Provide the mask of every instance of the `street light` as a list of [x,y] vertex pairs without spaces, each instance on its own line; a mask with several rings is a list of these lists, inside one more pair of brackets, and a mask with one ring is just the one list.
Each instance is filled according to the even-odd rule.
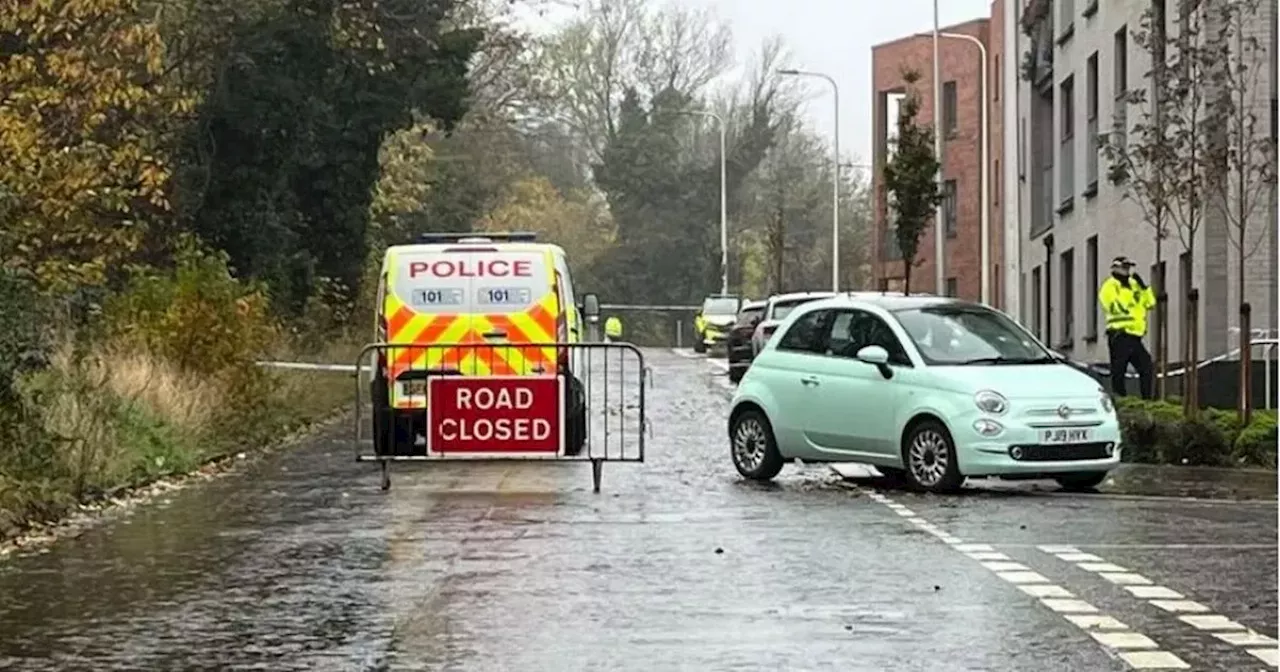
[[980,159],[982,164],[981,173],[981,223],[980,227],[981,299],[984,304],[991,304],[990,287],[990,166],[988,154],[989,150],[988,91],[990,73],[988,69],[987,50],[985,44],[978,38],[965,34],[944,32],[939,34],[940,37],[967,41],[977,46],[980,52],[983,74],[981,80],[981,140]]
[[[933,1],[933,64],[935,153],[939,166],[935,176],[935,186],[941,191],[943,171],[943,143],[940,58],[939,53],[939,5],[938,0]],[[941,296],[946,294],[945,269],[945,233],[944,214],[941,208],[935,208],[935,267],[936,293]]]
[[832,86],[834,99],[833,186],[832,257],[832,291],[839,291],[839,192],[840,170],[839,133],[839,100],[838,85],[834,79],[826,74],[792,69],[778,70],[778,75],[791,76],[816,77],[826,80]]
[[720,235],[721,257],[721,294],[728,294],[728,258],[727,247],[728,243],[727,222],[726,160],[726,126],[723,118],[714,112],[695,110],[681,110],[673,113],[681,115],[709,117],[717,121],[719,128],[720,162]]

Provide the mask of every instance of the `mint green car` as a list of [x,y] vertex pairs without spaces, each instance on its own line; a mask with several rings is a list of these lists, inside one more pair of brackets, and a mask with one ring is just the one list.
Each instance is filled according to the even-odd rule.
[[799,306],[783,323],[746,372],[732,401],[728,426],[733,464],[744,478],[765,481],[777,476],[785,462],[856,462],[874,465],[879,471],[924,491],[954,492],[968,476],[1055,480],[1067,490],[1089,490],[1100,484],[1121,459],[1121,433],[1111,399],[1097,381],[1049,350],[1009,317],[984,305],[943,297],[872,293],[849,293]]

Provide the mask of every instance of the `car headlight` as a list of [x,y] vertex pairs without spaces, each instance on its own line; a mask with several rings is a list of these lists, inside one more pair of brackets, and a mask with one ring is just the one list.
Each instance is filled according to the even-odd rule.
[[1003,426],[996,421],[984,418],[978,420],[973,423],[974,430],[980,435],[984,437],[993,437],[999,434],[1003,431]]
[[1003,415],[1008,409],[1008,402],[1006,398],[997,392],[990,390],[983,390],[976,393],[974,397],[975,405],[984,412],[995,415]]
[[1100,404],[1104,411],[1105,412],[1110,413],[1114,411],[1114,404],[1109,394],[1103,389],[1099,387],[1100,400]]

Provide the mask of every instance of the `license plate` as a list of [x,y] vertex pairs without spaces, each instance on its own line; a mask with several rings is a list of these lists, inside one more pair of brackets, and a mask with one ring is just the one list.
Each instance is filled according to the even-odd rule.
[[1089,429],[1085,428],[1051,428],[1040,430],[1040,443],[1045,444],[1064,444],[1089,443],[1091,439],[1091,433]]
[[400,384],[401,395],[406,397],[419,396],[425,396],[426,392],[426,379],[403,381]]

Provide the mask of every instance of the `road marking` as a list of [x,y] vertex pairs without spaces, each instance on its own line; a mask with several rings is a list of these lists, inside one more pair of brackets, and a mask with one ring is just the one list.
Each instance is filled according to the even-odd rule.
[[[1258,633],[1223,615],[1212,613],[1210,608],[1166,587],[1153,584],[1149,579],[1091,555],[1079,553],[1074,546],[1039,546],[1040,550],[1046,552],[1122,587],[1134,597],[1166,612],[1177,615],[1178,620],[1223,642],[1245,649],[1249,654],[1273,667],[1280,667],[1280,643],[1268,636]],[[1121,657],[1137,668],[1150,663],[1154,664],[1160,657],[1147,657],[1131,660],[1122,652]]]
[[727,373],[729,369],[729,365],[727,361],[718,359],[707,359],[708,363],[714,368],[719,369],[722,373]]
[[682,357],[689,359],[701,359],[702,356],[690,350],[672,347],[674,348],[670,348],[671,352]]
[[1185,596],[1177,592],[1162,586],[1149,585],[1135,585],[1133,586],[1125,586],[1125,590],[1129,592],[1135,597],[1142,599],[1184,599]]
[[[1189,665],[1174,654],[1160,649],[1155,641],[1135,631],[1116,619],[1101,613],[1097,607],[1078,598],[1065,588],[1052,583],[1044,576],[998,552],[992,544],[969,543],[944,531],[909,509],[877,491],[866,490],[855,485],[851,488],[865,493],[868,498],[883,505],[915,526],[933,535],[1019,589],[1091,636],[1094,640],[1135,669],[1189,669]],[[1078,555],[1081,561],[1092,561],[1107,564],[1107,568],[1123,569],[1088,554],[1082,554],[1075,546],[1039,546],[1047,552]]]
[[1146,649],[1151,650],[1159,648],[1157,643],[1148,637],[1139,633],[1118,631],[1116,632],[1091,632],[1091,636],[1100,643],[1114,649]]
[[1123,652],[1118,654],[1120,658],[1133,667],[1139,669],[1189,669],[1190,665],[1173,654],[1163,651],[1140,651],[1136,652]]
[[1219,630],[1244,630],[1245,626],[1230,619],[1224,616],[1215,614],[1207,615],[1188,615],[1179,617],[1180,620],[1197,629],[1218,631]]

